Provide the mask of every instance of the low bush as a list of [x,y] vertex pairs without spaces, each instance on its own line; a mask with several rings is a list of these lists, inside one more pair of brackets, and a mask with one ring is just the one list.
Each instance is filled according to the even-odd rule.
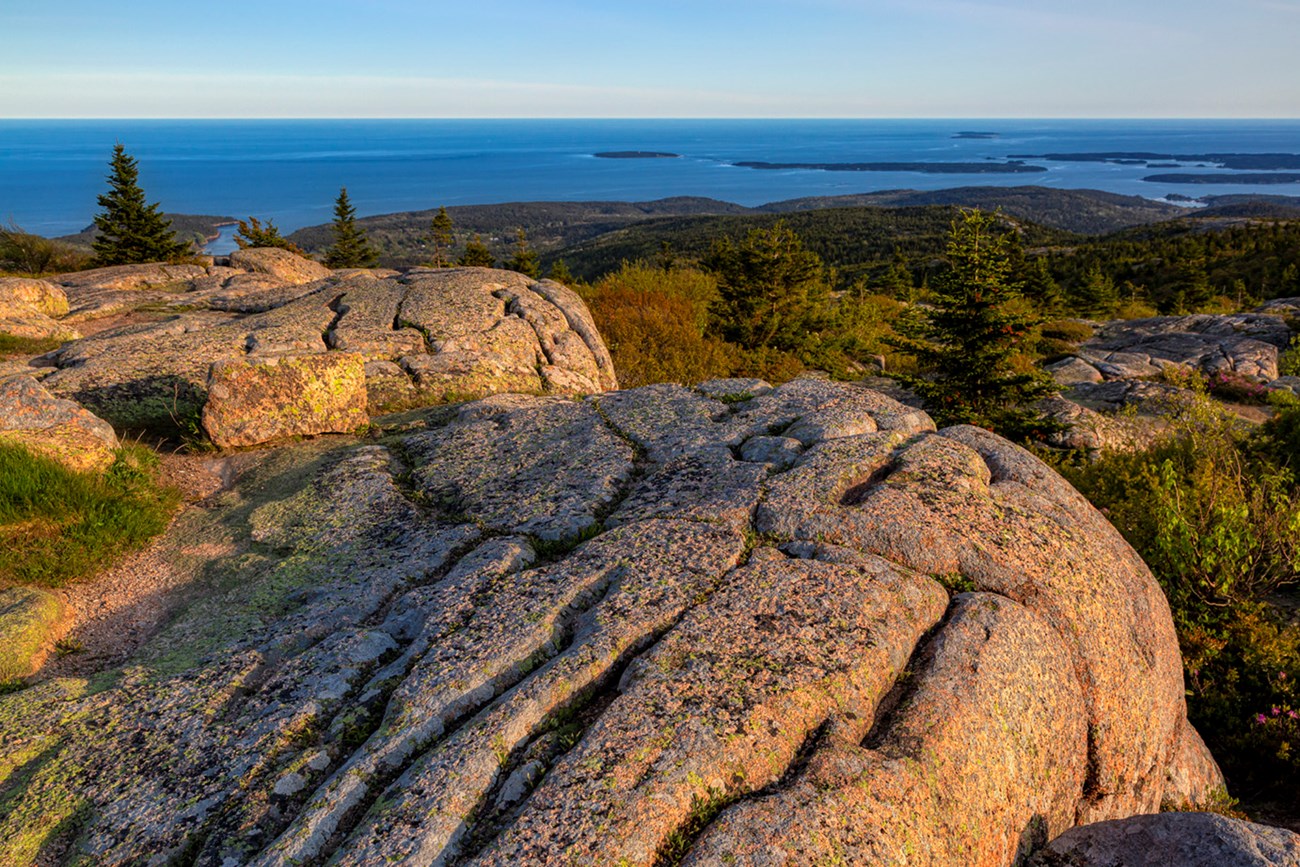
[[56,462],[13,444],[0,443],[0,586],[16,584],[61,585],[103,568],[127,552],[139,548],[165,529],[179,499],[175,491],[159,487],[155,480],[158,457],[152,450],[139,446],[120,447],[114,464],[103,474],[73,472]]
[[609,349],[622,387],[634,387],[659,382],[675,382],[688,385],[730,375],[735,359],[728,343],[705,335],[709,306],[716,294],[716,285],[710,276],[690,269],[665,270],[641,265],[627,264],[619,271],[582,290],[597,325]]
[[89,254],[63,243],[26,232],[13,223],[0,228],[0,270],[27,276],[39,276],[55,273],[76,271],[88,267],[91,259]]
[[1227,371],[1217,371],[1206,378],[1206,387],[1213,396],[1222,400],[1235,403],[1261,405],[1267,403],[1268,391],[1262,384],[1233,372]]
[[1300,810],[1292,780],[1300,769],[1299,744],[1290,711],[1300,703],[1300,626],[1274,603],[1300,580],[1300,491],[1294,462],[1300,459],[1300,407],[1282,407],[1273,420],[1254,431],[1213,400],[1203,386],[1168,410],[1169,435],[1142,452],[1109,454],[1091,462],[1062,466],[1063,472],[1112,522],[1144,558],[1168,595],[1183,655],[1190,718],[1205,737],[1237,793],[1291,800],[1290,810]]
[[1300,335],[1296,335],[1290,342],[1289,347],[1279,354],[1278,365],[1279,376],[1300,376]]

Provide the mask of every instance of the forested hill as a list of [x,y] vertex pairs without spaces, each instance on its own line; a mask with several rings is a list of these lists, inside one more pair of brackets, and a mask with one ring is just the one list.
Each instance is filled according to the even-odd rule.
[[[666,251],[680,261],[696,260],[707,254],[716,239],[741,239],[750,231],[783,222],[799,235],[805,246],[839,271],[839,282],[850,283],[861,277],[873,278],[897,259],[905,260],[912,267],[943,254],[954,218],[961,212],[956,206],[901,207],[855,207],[739,215],[660,219],[644,222],[541,256],[544,267],[561,257],[574,276],[590,280],[618,268],[623,261],[656,260]],[[1022,240],[1026,246],[1069,245],[1085,240],[1080,235],[1021,221]]]
[[[540,250],[560,248],[649,219],[675,216],[740,214],[752,212],[750,208],[704,197],[676,197],[647,202],[526,202],[448,207],[447,211],[453,222],[458,247],[477,233],[499,258],[505,258],[515,242],[516,232],[523,228],[531,245]],[[438,211],[434,209],[361,217],[357,222],[380,249],[383,264],[398,267],[419,264],[427,258],[426,243],[432,219]],[[287,237],[308,252],[319,252],[328,247],[332,239],[330,224],[299,229]]]
[[[831,197],[816,197],[771,203],[753,208],[708,198],[680,197],[647,202],[531,202],[447,207],[455,226],[457,246],[477,233],[499,259],[507,258],[514,245],[517,230],[523,228],[532,247],[545,254],[656,218],[754,215],[860,207],[899,208],[933,205],[972,207],[990,211],[1000,209],[1007,215],[1058,229],[1086,234],[1099,234],[1185,215],[1189,209],[1141,198],[1121,196],[1094,190],[1057,190],[1039,186],[993,187],[974,186],[931,192],[903,190]],[[436,209],[362,217],[358,222],[380,248],[384,265],[399,266],[418,264],[427,258],[426,240]],[[294,243],[312,253],[323,251],[332,240],[328,224],[300,229],[289,236]]]
[[972,207],[987,211],[999,210],[1017,218],[1081,234],[1102,234],[1133,226],[1166,220],[1186,215],[1188,208],[1134,196],[1125,196],[1094,190],[1061,190],[1036,186],[998,187],[975,186],[932,191],[896,190],[845,196],[801,198],[764,205],[756,210],[775,213],[855,206],[908,207],[939,205]]

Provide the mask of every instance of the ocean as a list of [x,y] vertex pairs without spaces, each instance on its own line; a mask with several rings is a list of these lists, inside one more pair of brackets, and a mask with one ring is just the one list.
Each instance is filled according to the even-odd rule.
[[[538,200],[648,200],[673,196],[706,196],[749,206],[803,196],[846,194],[889,189],[939,189],[959,186],[1035,184],[1059,188],[1091,188],[1158,199],[1173,193],[1190,197],[1250,192],[1300,196],[1300,184],[1220,184],[1151,183],[1144,176],[1173,171],[1239,177],[1244,173],[1210,166],[1028,160],[1046,171],[1010,174],[924,173],[913,171],[848,172],[798,168],[771,170],[739,167],[734,163],[1005,162],[1010,155],[1088,152],[1150,152],[1158,154],[1300,153],[1300,120],[951,120],[0,120],[0,220],[16,222],[26,230],[52,236],[80,232],[96,212],[111,149],[119,140],[139,162],[141,185],[168,212],[272,219],[284,231],[329,221],[337,190],[345,185],[360,215],[456,205]],[[611,151],[655,151],[681,155],[675,159],[605,159],[592,155]],[[964,132],[990,133],[986,136],[954,137]]]

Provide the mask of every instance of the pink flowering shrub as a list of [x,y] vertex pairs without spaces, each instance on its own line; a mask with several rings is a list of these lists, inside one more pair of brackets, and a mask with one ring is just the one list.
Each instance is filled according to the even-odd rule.
[[1226,371],[1217,371],[1206,378],[1206,386],[1210,394],[1217,398],[1230,402],[1249,404],[1266,404],[1268,391],[1263,384],[1235,373]]

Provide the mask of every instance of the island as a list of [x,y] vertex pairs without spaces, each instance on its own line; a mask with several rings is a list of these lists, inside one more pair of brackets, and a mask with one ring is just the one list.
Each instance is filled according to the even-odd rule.
[[1173,173],[1150,175],[1142,178],[1143,181],[1157,183],[1192,184],[1220,184],[1271,185],[1300,183],[1300,173],[1278,172],[1262,173],[1224,174]]
[[954,139],[967,139],[986,140],[999,138],[1001,134],[994,132],[966,131],[962,131],[950,136]]
[[1178,154],[1143,152],[1083,152],[1079,153],[1018,154],[1008,156],[1008,160],[1021,159],[1046,160],[1056,162],[1102,162],[1124,164],[1135,164],[1156,162],[1197,163],[1205,167],[1217,167],[1230,169],[1259,171],[1300,169],[1300,154],[1288,153],[1234,153]]
[[680,158],[679,154],[668,152],[642,151],[612,151],[608,152],[600,152],[593,154],[593,157],[607,159],[667,159]]
[[738,167],[768,170],[810,170],[852,172],[911,172],[931,174],[1009,174],[1047,172],[1045,167],[1029,165],[1018,161],[973,163],[967,162],[896,162],[832,163],[778,163],[754,161],[744,161],[733,164]]

